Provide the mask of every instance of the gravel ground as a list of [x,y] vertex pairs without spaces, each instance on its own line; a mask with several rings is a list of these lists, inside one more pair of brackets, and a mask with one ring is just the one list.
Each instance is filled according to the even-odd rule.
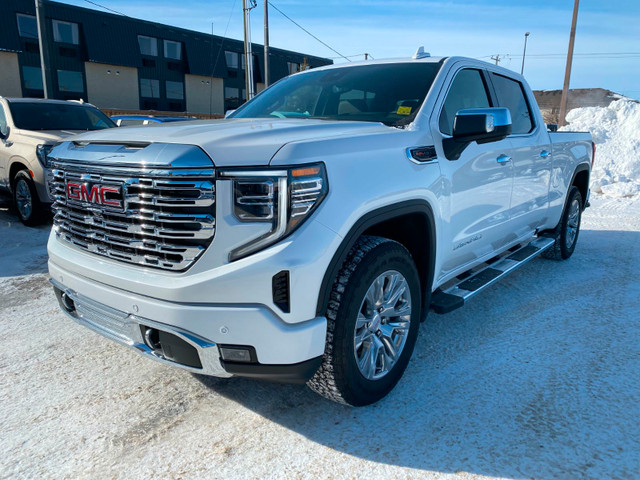
[[48,228],[26,229],[0,203],[0,452],[0,478],[170,478],[195,479],[450,478],[625,479],[640,478],[640,254],[640,199],[600,199],[586,212],[577,250],[568,263],[536,259],[456,312],[443,316],[431,315],[421,329],[414,356],[404,377],[392,394],[374,406],[356,409],[327,402],[304,387],[243,380],[201,378],[150,361],[71,322],[60,313],[47,280],[45,246]]

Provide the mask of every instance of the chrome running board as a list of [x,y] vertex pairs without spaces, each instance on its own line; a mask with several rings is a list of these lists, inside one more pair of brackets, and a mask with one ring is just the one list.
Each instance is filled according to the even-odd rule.
[[448,313],[463,306],[468,300],[540,254],[554,244],[554,239],[545,237],[539,237],[515,250],[510,250],[484,264],[479,268],[474,269],[469,273],[458,276],[453,281],[446,284],[444,289],[438,289],[432,296],[430,308],[436,313],[441,314]]

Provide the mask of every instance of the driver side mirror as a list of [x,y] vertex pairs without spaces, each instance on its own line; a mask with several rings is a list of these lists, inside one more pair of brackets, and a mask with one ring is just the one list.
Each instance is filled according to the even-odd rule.
[[479,144],[494,142],[505,138],[512,133],[512,122],[509,109],[505,108],[481,108],[477,109],[465,109],[458,111],[455,117],[453,127],[452,137],[444,139],[443,144],[446,156],[450,160],[457,160],[469,144],[475,141]]
[[0,131],[0,140],[5,140],[8,138],[10,131],[10,130],[9,126],[5,126],[4,132],[1,128]]

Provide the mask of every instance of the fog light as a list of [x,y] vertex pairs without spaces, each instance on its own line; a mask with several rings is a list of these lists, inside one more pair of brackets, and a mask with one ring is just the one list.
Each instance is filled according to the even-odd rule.
[[235,362],[250,363],[256,362],[255,350],[251,347],[233,346],[235,347],[225,346],[220,346],[220,350],[223,361]]

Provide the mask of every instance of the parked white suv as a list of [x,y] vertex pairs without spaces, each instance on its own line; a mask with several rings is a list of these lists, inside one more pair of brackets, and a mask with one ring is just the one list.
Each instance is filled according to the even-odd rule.
[[146,128],[115,129],[85,134],[51,151],[55,196],[54,227],[48,244],[50,276],[62,308],[78,322],[159,361],[207,375],[253,377],[308,384],[315,391],[337,402],[363,406],[383,398],[401,378],[412,353],[420,324],[431,310],[441,314],[463,305],[466,300],[538,254],[558,259],[570,258],[576,244],[582,211],[588,204],[588,184],[594,149],[589,133],[548,133],[526,80],[509,70],[468,58],[433,58],[418,53],[414,58],[324,67],[286,77],[238,109],[228,119]]
[[0,98],[0,190],[11,192],[19,219],[25,224],[30,226],[40,223],[52,202],[47,188],[48,165],[47,155],[55,143],[67,137],[86,131],[115,127],[115,123],[93,105],[72,101],[49,100],[26,98]]

